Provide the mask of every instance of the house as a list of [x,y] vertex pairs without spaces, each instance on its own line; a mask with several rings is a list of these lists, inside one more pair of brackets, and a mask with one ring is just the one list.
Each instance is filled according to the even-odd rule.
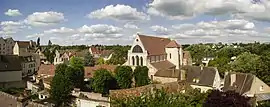
[[4,39],[5,38],[0,37],[0,55],[12,55],[13,53],[13,48],[15,44],[15,42],[12,38],[8,38]]
[[94,55],[92,56],[96,59],[100,58],[100,57],[104,59],[104,61],[105,61],[109,60],[112,56],[113,52],[113,50],[105,50],[100,47],[93,47],[93,46],[89,48],[89,51],[91,55]]
[[204,57],[202,60],[202,64],[203,62],[204,66],[208,66],[209,62],[212,60],[214,60],[214,57],[209,57],[211,56],[207,57]]
[[48,60],[47,62],[47,58],[44,54],[44,50],[43,52],[42,48],[38,49],[37,49],[35,53],[38,54],[38,55],[40,59],[40,64],[49,64]]
[[269,100],[270,98],[270,87],[265,83],[257,77],[254,75],[250,73],[243,73],[229,72],[231,73],[226,72],[225,75],[225,77],[223,91],[226,91],[231,90],[236,92],[242,95],[249,97],[255,97],[256,99],[256,101],[260,101]]
[[31,55],[32,52],[33,54],[36,47],[36,43],[31,40],[29,41],[16,41],[13,49],[13,53],[14,55],[23,56],[27,56]]
[[217,68],[213,67],[194,66],[183,66],[182,71],[183,72],[181,76],[180,74],[180,80],[184,80],[191,85],[192,88],[197,88],[201,90],[201,92],[205,92],[209,90],[216,89],[220,90],[221,86],[221,79],[218,71]]
[[70,59],[69,54],[65,52],[61,52],[57,50],[55,51],[54,64],[54,65],[61,64],[63,63],[68,64]]
[[85,92],[79,92],[79,96],[75,96],[77,97],[75,101],[76,103],[76,107],[95,107],[99,106],[104,107],[110,107],[109,97],[103,97],[102,94],[97,93]]
[[32,75],[37,71],[36,66],[36,62],[32,56],[18,56],[20,57],[20,61],[22,66],[22,76],[24,77]]
[[23,56],[32,56],[35,61],[36,65],[35,63],[35,68],[36,70],[40,68],[39,67],[41,63],[40,64],[40,59],[39,55],[35,53],[36,49],[36,43],[31,40],[29,41],[16,41],[13,49],[13,53],[14,55]]
[[191,57],[189,52],[185,51],[183,51],[182,47],[175,40],[171,40],[168,38],[163,38],[159,37],[149,36],[138,34],[137,35],[130,50],[128,50],[128,57],[127,62],[123,64],[129,66],[130,66],[134,69],[137,66],[146,66],[150,69],[148,74],[150,78],[154,81],[154,77],[157,72],[162,71],[175,71],[179,70],[181,66],[186,65],[191,65]]
[[14,55],[0,55],[0,88],[18,87],[24,87],[25,84],[24,83],[22,80],[22,68],[21,64],[20,59],[18,56]]

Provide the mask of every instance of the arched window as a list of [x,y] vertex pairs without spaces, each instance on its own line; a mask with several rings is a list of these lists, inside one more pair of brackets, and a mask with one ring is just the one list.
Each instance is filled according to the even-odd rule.
[[138,45],[134,46],[134,47],[132,51],[134,53],[143,53],[143,52],[142,48]]
[[134,67],[135,63],[135,59],[133,55],[132,57],[132,64]]
[[143,66],[143,59],[144,58],[140,57],[141,62],[141,66]]
[[140,63],[139,59],[139,56],[136,56],[136,65],[139,66],[139,61]]

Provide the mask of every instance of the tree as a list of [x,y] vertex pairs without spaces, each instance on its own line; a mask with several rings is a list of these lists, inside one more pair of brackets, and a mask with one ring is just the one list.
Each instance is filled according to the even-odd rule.
[[229,61],[230,63],[231,59],[227,57],[226,57],[218,57],[213,60],[209,61],[209,62],[208,66],[213,67],[217,67],[218,70],[221,77],[222,76],[223,77],[225,72],[228,72],[230,69]]
[[208,96],[208,97],[203,105],[205,107],[251,107],[251,104],[249,102],[249,98],[247,97],[241,96],[240,94],[233,91],[221,92],[217,90],[213,90]]
[[38,37],[37,41],[37,45],[39,48],[40,44],[40,37]]
[[72,90],[72,84],[70,80],[64,75],[60,74],[56,74],[53,78],[53,79],[51,83],[50,97],[54,102],[55,100],[56,106],[57,107],[63,106],[64,107],[69,104],[71,99],[70,95]]
[[73,87],[80,88],[84,87],[83,86],[84,78],[84,71],[82,71],[79,67],[69,66],[68,66],[65,71],[65,75],[69,78],[72,83]]
[[131,88],[133,75],[132,76],[133,71],[132,73],[132,68],[128,66],[118,66],[115,70],[116,75],[115,76],[117,82],[120,88],[124,89],[127,88]]
[[148,71],[149,69],[145,66],[137,66],[134,71],[134,75],[133,73],[135,81],[135,85],[136,87],[141,86],[148,85],[150,82],[150,80],[148,76]]
[[95,61],[93,57],[90,53],[90,52],[87,51],[86,55],[84,57],[84,65],[87,66],[94,66],[95,65]]
[[190,89],[185,91],[187,92],[183,93],[177,92],[173,93],[168,91],[165,89],[158,89],[154,88],[153,91],[147,91],[140,94],[142,95],[136,96],[137,95],[132,95],[128,97],[117,97],[111,96],[111,106],[114,107],[200,107],[202,106],[204,101],[207,97],[208,93],[200,93],[200,91],[196,89]]
[[48,44],[49,47],[50,45],[51,47],[52,43],[49,39]]
[[98,57],[97,64],[100,65],[105,64],[105,62],[103,58],[101,56],[99,59]]
[[248,73],[252,73],[256,75],[257,72],[259,68],[259,64],[262,63],[260,59],[260,56],[246,52],[244,53],[243,53],[236,58],[236,60],[231,63],[231,67],[233,71],[238,72]]
[[93,81],[92,88],[93,88],[95,92],[106,94],[110,93],[109,92],[110,87],[111,88],[110,84],[113,80],[112,74],[108,71],[109,70],[103,69],[101,69],[103,68],[96,70],[93,77]]
[[46,48],[44,51],[44,54],[49,62],[52,64],[54,61],[55,54],[55,50],[50,48]]
[[112,57],[105,63],[117,65],[120,64],[121,66],[124,62],[125,63],[127,57],[127,53],[130,48],[131,47],[126,46],[122,47],[124,46],[116,46],[113,48],[113,52]]
[[56,66],[55,73],[56,74],[60,74],[65,75],[66,68],[69,67],[65,64],[59,64]]
[[78,57],[72,57],[70,60],[70,67],[67,68],[66,71],[68,75],[73,82],[75,87],[79,88],[83,87],[84,75],[84,64],[82,59]]

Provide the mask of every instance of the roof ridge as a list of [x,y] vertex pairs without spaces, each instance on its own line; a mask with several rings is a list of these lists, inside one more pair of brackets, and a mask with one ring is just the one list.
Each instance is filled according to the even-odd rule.
[[150,35],[152,36],[147,35],[137,34],[138,36],[142,36],[154,38],[166,39],[170,39],[165,37],[161,37]]

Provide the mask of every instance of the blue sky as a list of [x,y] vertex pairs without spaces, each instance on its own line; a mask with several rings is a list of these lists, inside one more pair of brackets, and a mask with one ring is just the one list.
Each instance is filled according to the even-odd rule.
[[270,2],[265,0],[255,3],[248,0],[202,0],[198,1],[194,0],[97,0],[12,0],[0,0],[0,20],[1,24],[0,37],[12,37],[16,40],[35,40],[40,36],[42,44],[46,44],[50,40],[54,43],[62,45],[81,44],[91,45],[92,44],[131,44],[135,34],[138,32],[147,35],[152,35],[171,38],[177,40],[180,44],[206,42],[252,42],[257,41],[266,42],[270,41],[269,36],[270,30],[269,26],[270,18]]

